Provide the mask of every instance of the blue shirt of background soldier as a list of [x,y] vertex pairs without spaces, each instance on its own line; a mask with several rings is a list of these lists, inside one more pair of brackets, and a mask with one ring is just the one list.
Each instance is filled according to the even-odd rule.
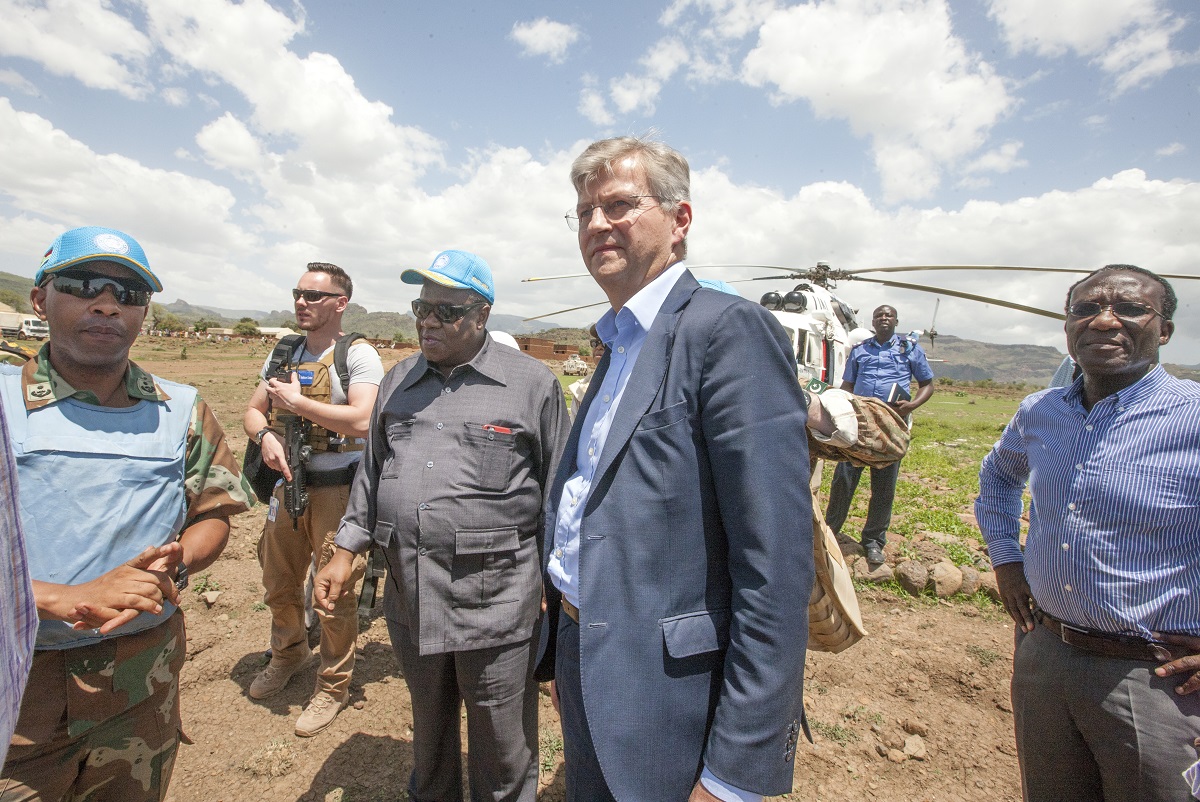
[[[895,334],[899,316],[893,307],[885,305],[875,309],[872,319],[875,335],[856,346],[849,356],[840,389],[889,402],[894,386],[904,392],[891,405],[906,419],[933,394],[933,374],[923,350],[916,342]],[[883,468],[871,468],[871,495],[866,522],[862,531],[862,543],[869,564],[878,565],[884,562],[883,548],[890,523],[900,461]],[[846,520],[863,469],[842,461],[835,470],[826,515],[827,524],[838,534]],[[918,383],[918,391],[907,400],[913,379]]]

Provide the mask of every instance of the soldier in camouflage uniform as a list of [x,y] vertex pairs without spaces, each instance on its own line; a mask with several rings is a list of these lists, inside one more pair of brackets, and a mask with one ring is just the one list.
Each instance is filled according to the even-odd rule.
[[93,227],[70,230],[55,240],[37,273],[30,300],[36,313],[50,323],[50,339],[24,367],[0,366],[0,390],[18,472],[22,518],[40,624],[31,676],[0,782],[0,800],[163,800],[181,737],[177,679],[186,654],[183,616],[176,606],[190,571],[202,570],[218,557],[229,536],[229,516],[248,509],[252,496],[213,413],[192,387],[156,378],[128,360],[128,352],[142,325],[152,292],[162,290],[137,242],[120,231]]

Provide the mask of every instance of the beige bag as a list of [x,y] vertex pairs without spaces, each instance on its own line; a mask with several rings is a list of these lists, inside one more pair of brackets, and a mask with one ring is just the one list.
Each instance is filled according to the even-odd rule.
[[850,569],[846,563],[835,535],[825,522],[819,501],[822,462],[814,460],[811,483],[813,510],[813,542],[815,578],[808,608],[809,622],[809,636],[807,648],[811,650],[838,653],[850,647],[868,634],[863,623]]
[[847,396],[855,411],[858,427],[858,440],[851,446],[840,448],[809,438],[810,454],[815,581],[809,604],[809,650],[837,653],[850,647],[868,634],[863,623],[850,569],[845,560],[836,537],[825,521],[819,497],[823,464],[820,458],[849,461],[860,466],[880,467],[893,463],[904,456],[909,444],[909,428],[896,412],[878,399]]

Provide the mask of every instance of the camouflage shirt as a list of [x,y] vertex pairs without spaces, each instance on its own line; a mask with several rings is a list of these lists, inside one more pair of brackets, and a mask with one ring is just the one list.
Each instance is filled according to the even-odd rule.
[[[256,503],[254,494],[226,440],[225,433],[206,402],[198,394],[192,411],[186,446],[185,491],[188,503],[187,520],[191,521],[203,514],[216,512],[227,517],[247,510]],[[49,357],[50,342],[46,342],[36,356],[25,363],[22,373],[22,391],[27,412],[71,397],[85,403],[99,405],[99,398],[91,390],[76,390],[52,367]],[[166,401],[169,397],[152,375],[129,361],[125,379],[126,391],[131,398],[153,401]]]

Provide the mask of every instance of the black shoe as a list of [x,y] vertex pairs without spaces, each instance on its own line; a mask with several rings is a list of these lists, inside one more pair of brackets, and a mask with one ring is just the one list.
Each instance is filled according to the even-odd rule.
[[873,565],[880,565],[885,562],[885,558],[882,546],[878,543],[874,541],[867,541],[863,546],[868,564]]

